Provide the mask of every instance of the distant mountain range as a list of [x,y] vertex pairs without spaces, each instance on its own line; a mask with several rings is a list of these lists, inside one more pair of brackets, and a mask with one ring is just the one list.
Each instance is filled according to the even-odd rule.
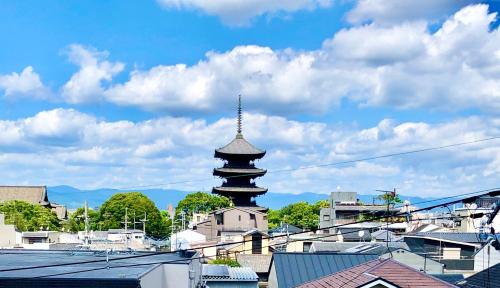
[[[105,188],[90,190],[82,190],[69,186],[64,185],[48,187],[48,191],[49,201],[65,205],[69,208],[77,208],[83,206],[84,201],[88,201],[90,207],[98,207],[105,201],[115,193],[129,192],[132,190],[121,190]],[[292,203],[303,201],[313,203],[324,199],[328,199],[329,195],[309,192],[305,192],[300,194],[278,193],[267,192],[264,196],[257,197],[257,205],[264,206],[273,209],[278,209]],[[179,201],[183,199],[187,194],[192,193],[187,191],[160,189],[138,189],[133,191],[141,192],[151,199],[160,210],[165,210],[170,203],[175,207]],[[424,198],[407,196],[401,195],[402,200],[407,200],[411,203],[416,203],[431,200],[431,198]],[[358,195],[359,200],[367,204],[373,203],[374,199],[377,195]]]

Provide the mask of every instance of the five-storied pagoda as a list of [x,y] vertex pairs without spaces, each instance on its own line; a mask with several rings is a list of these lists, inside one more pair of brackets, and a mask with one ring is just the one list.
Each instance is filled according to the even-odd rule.
[[222,185],[213,188],[212,193],[228,197],[232,200],[235,206],[252,207],[261,208],[256,206],[255,197],[266,193],[268,189],[259,187],[255,184],[254,180],[258,177],[264,176],[267,170],[256,168],[254,163],[256,159],[261,159],[267,151],[258,149],[250,143],[243,137],[242,130],[242,119],[241,96],[238,97],[238,108],[237,131],[236,137],[230,143],[223,147],[215,150],[215,158],[223,159],[224,163],[223,167],[214,169],[213,175],[224,178]]

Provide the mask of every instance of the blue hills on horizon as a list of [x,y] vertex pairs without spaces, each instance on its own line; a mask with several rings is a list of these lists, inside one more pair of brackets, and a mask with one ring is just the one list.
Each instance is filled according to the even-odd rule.
[[[114,194],[126,192],[140,192],[144,194],[153,201],[160,210],[166,210],[169,203],[175,207],[187,194],[192,193],[191,191],[185,191],[159,188],[151,189],[119,190],[118,189],[104,188],[89,190],[81,190],[71,186],[61,185],[47,187],[49,200],[59,204],[65,205],[70,209],[74,209],[83,206],[84,202],[88,202],[89,207],[98,207]],[[320,200],[328,199],[329,194],[323,194],[310,192],[306,192],[298,194],[269,192],[264,195],[256,198],[258,205],[267,207],[273,209],[279,209],[290,204],[303,201],[314,203]],[[410,203],[416,203],[431,200],[433,199],[400,195],[401,199],[410,201]],[[368,195],[358,194],[359,200],[364,203],[371,204],[378,195]]]

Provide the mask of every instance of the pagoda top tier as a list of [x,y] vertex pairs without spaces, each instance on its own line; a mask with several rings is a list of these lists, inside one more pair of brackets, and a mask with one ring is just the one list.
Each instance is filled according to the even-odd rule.
[[257,148],[246,140],[243,136],[242,131],[242,121],[241,98],[239,95],[238,102],[238,110],[237,129],[237,133],[235,138],[228,144],[222,147],[215,150],[215,157],[224,159],[236,157],[254,159],[260,159],[265,155],[266,151]]
[[215,150],[215,157],[224,159],[231,156],[248,156],[248,158],[256,159],[260,159],[265,155],[266,151],[257,148],[253,145],[244,139],[242,135],[238,134],[235,139],[225,146]]

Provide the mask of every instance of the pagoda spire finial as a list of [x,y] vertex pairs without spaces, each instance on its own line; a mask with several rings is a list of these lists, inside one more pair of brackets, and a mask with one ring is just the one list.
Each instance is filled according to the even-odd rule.
[[238,107],[237,112],[238,116],[237,121],[237,136],[242,136],[242,114],[241,99],[241,95],[238,95]]

